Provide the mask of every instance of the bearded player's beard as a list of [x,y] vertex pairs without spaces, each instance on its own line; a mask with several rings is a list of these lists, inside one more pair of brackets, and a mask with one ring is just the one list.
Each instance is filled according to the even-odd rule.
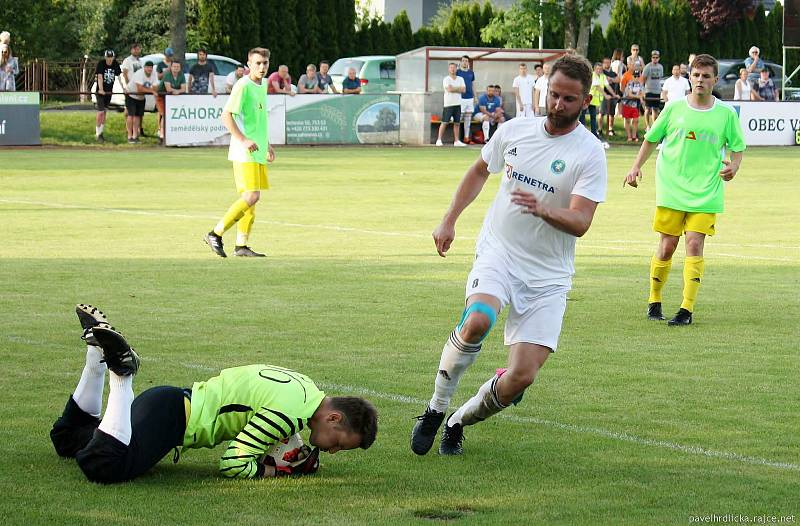
[[560,112],[556,112],[553,108],[548,108],[547,119],[555,129],[562,129],[567,128],[575,123],[579,118],[581,111],[579,108],[575,113],[569,114],[564,111]]

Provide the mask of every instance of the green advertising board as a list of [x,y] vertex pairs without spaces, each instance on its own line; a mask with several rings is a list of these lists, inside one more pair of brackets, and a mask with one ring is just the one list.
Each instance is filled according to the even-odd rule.
[[286,98],[286,144],[399,144],[399,122],[400,116],[399,95],[313,95],[309,94]]

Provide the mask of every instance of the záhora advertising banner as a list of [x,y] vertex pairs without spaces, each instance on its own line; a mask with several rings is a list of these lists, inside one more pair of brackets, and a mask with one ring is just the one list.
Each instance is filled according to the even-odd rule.
[[4,146],[17,145],[40,145],[40,101],[38,92],[0,92],[0,145]]
[[800,144],[800,102],[761,102],[739,101],[725,101],[737,111],[745,138],[745,142],[748,146],[767,145],[795,145]]
[[399,118],[400,114],[399,95],[345,95],[305,94],[286,98],[286,144],[399,144]]
[[[230,136],[221,119],[223,109],[228,99],[229,95],[171,95],[166,97],[165,105],[166,119],[165,129],[166,133],[166,145],[171,146],[226,145],[230,143]],[[268,96],[269,126],[269,139],[271,144],[285,144],[285,122],[284,96]]]

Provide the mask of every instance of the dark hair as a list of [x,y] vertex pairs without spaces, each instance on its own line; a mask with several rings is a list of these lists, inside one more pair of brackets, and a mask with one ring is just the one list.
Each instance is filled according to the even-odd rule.
[[466,59],[470,60],[470,57],[468,55],[464,55],[460,58],[462,59],[466,58]]
[[374,443],[377,432],[377,412],[374,406],[369,402],[363,398],[346,396],[348,397],[333,397],[330,399],[332,408],[342,413],[344,417],[343,425],[349,430],[361,436],[361,442],[359,446],[363,449],[367,449]]
[[592,80],[593,68],[587,59],[580,55],[576,54],[568,54],[561,57],[555,61],[551,69],[551,78],[555,76],[556,72],[560,71],[566,76],[572,79],[580,81],[582,85],[584,94],[588,95],[590,91]]
[[197,54],[203,53],[208,54],[206,49],[201,47],[197,50]]
[[716,59],[712,56],[708,54],[698,54],[694,59],[690,65],[691,69],[695,69],[697,67],[713,67],[714,76],[718,76],[718,63]]
[[254,54],[258,54],[263,56],[267,59],[271,58],[270,57],[270,51],[266,48],[260,47],[256,47],[251,49],[248,51],[248,60],[250,56]]
[[320,67],[323,64],[330,66],[330,62],[327,60],[321,60],[320,63]]
[[142,47],[140,43],[136,42],[131,45],[131,49],[137,48],[141,48]]
[[612,59],[615,60],[619,60],[622,58],[623,50],[620,48],[615,48],[613,51],[612,55]]

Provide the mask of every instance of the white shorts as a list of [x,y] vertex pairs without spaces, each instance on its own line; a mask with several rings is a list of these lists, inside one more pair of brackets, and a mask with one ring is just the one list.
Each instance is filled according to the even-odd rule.
[[534,115],[533,109],[531,104],[524,104],[521,108],[517,107],[517,117],[533,117]]
[[508,270],[508,266],[502,257],[490,251],[482,251],[476,258],[466,284],[466,299],[475,294],[488,294],[498,299],[502,310],[506,305],[510,305],[504,331],[504,345],[512,345],[516,343],[531,343],[548,347],[552,352],[556,351],[566,307],[566,300],[570,285],[560,285],[530,286],[512,275]]
[[461,110],[462,114],[465,113],[474,113],[474,99],[463,99],[462,97],[461,102]]

